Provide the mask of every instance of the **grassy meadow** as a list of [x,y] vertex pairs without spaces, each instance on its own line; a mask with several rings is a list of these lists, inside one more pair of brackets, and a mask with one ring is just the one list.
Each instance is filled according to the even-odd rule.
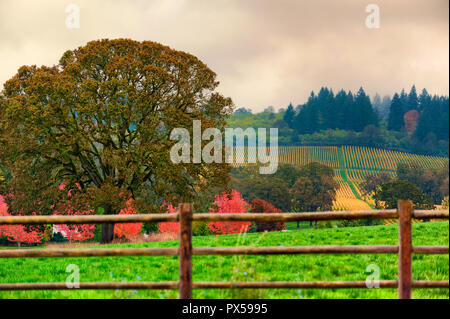
[[[338,281],[365,280],[367,276],[365,272],[367,266],[372,265],[380,266],[380,280],[395,280],[397,276],[397,255],[316,255],[264,256],[194,256],[193,265],[194,281]],[[39,282],[65,282],[67,274],[65,270],[69,264],[79,265],[81,282],[106,281],[178,281],[178,257],[90,257],[88,258],[22,258],[0,259],[0,283]],[[396,225],[383,225],[382,226],[310,229],[294,230],[283,232],[196,237],[193,238],[194,247],[238,246],[275,246],[328,245],[397,245],[398,230]],[[243,290],[194,290],[194,298],[397,298],[397,289],[303,289]],[[161,290],[117,291],[73,290],[69,291],[0,291],[0,298],[177,298],[178,291]],[[449,255],[414,255],[413,260],[413,280],[449,280]],[[433,222],[431,223],[417,223],[413,225],[413,245],[449,245],[449,222]],[[412,298],[449,298],[449,289],[414,289]],[[105,247],[177,247],[177,241],[111,245]]]

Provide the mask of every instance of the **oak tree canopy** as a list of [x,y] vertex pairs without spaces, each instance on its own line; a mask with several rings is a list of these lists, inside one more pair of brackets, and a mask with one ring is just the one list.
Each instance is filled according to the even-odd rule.
[[[50,214],[52,205],[58,198],[58,187],[63,182],[97,207],[103,207],[106,214],[116,214],[131,197],[146,212],[159,209],[163,201],[193,200],[202,189],[224,184],[228,174],[228,166],[224,164],[173,164],[170,159],[170,148],[176,142],[170,140],[170,131],[178,127],[192,131],[192,120],[201,120],[203,130],[210,127],[224,128],[226,116],[232,112],[232,100],[217,93],[216,74],[194,56],[151,41],[138,42],[128,39],[90,41],[78,49],[66,51],[56,66],[22,66],[14,77],[5,83],[0,99],[0,143],[2,151],[0,161],[11,176],[4,191],[12,212]],[[102,242],[112,241],[114,225],[103,225]]]

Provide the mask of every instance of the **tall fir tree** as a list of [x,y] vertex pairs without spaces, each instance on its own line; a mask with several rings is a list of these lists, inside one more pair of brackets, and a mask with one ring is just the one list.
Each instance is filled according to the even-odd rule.
[[350,91],[349,90],[346,96],[346,100],[344,105],[344,109],[343,113],[347,116],[344,117],[344,123],[342,128],[346,130],[354,130],[354,125],[353,114],[355,114],[356,110],[356,108],[354,96],[352,92]]
[[327,88],[322,88],[319,94],[318,99],[320,115],[321,124],[321,128],[326,130],[327,129],[332,129],[336,128],[336,122],[335,113],[336,111],[334,94],[332,90]]
[[407,102],[407,108],[406,112],[410,111],[411,110],[418,110],[419,106],[419,102],[415,85],[413,85],[408,95]]
[[336,94],[335,99],[335,113],[334,111],[335,123],[334,128],[343,129],[347,128],[345,126],[346,118],[348,115],[348,108],[347,110],[348,102],[347,104],[348,100],[347,94],[343,89]]
[[430,105],[431,101],[431,97],[425,88],[422,91],[421,95],[420,95],[418,100],[419,102],[419,113],[420,113],[426,108]]
[[400,97],[399,97],[401,105],[402,105],[402,117],[408,110],[408,95],[404,89],[403,88],[400,94]]
[[431,133],[435,134],[435,130],[438,119],[436,116],[439,112],[439,98],[435,96],[430,101],[429,105],[425,106],[419,119],[415,133],[416,138],[423,142],[427,136]]
[[307,103],[303,106],[301,110],[296,116],[294,122],[294,126],[296,130],[299,134],[311,134],[319,130],[320,130],[320,113],[318,103],[318,97],[312,91]]
[[363,130],[366,126],[371,125],[378,125],[378,121],[377,116],[373,109],[369,96],[367,96],[363,88],[361,87],[358,92],[355,99],[355,107],[354,122],[353,129],[359,132]]
[[388,125],[388,129],[391,130],[399,131],[402,129],[403,125],[403,106],[400,100],[400,97],[398,93],[395,93],[392,100],[389,114]]
[[283,120],[287,123],[290,128],[293,128],[293,124],[295,116],[295,111],[293,107],[292,102],[287,108],[285,113],[283,117]]

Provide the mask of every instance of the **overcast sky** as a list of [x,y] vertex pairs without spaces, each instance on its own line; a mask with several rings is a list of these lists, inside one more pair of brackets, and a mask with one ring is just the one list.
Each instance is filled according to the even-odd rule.
[[[430,93],[448,95],[449,89],[449,0],[443,0],[271,0],[56,0],[0,0],[0,87],[23,65],[55,65],[65,50],[73,49],[95,39],[124,37],[139,40],[153,40],[196,55],[218,74],[219,89],[224,95],[231,96],[237,107],[244,107],[259,111],[271,105],[277,108],[284,107],[291,102],[295,104],[304,103],[310,92],[324,86],[355,91],[362,85],[368,93],[390,94],[415,84],[419,90],[426,87]],[[80,29],[66,28],[66,6],[72,3],[80,7]],[[366,27],[366,6],[372,3],[380,7],[380,28],[370,29]]]

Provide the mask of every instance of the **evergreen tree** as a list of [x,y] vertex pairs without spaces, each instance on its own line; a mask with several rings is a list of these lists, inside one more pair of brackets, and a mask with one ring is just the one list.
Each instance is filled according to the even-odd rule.
[[448,98],[434,96],[430,101],[428,105],[425,106],[419,119],[415,135],[419,140],[423,142],[428,136],[430,140],[432,136],[430,133],[433,133],[436,139],[440,140],[444,139],[448,139]]
[[342,91],[339,91],[335,98],[335,123],[334,128],[343,129],[347,128],[345,126],[346,118],[349,115],[347,107],[348,103],[347,102],[347,94],[344,90],[340,90]]
[[407,108],[406,112],[410,111],[411,110],[418,110],[419,104],[419,102],[417,94],[415,85],[413,85],[407,99]]
[[403,106],[401,102],[400,97],[397,92],[395,93],[391,103],[390,112],[389,111],[388,129],[391,130],[399,131],[402,129],[403,125]]
[[354,130],[353,124],[354,126],[353,114],[355,114],[356,107],[354,99],[354,97],[351,91],[349,91],[346,96],[346,100],[343,108],[343,112],[346,116],[344,118],[343,126],[342,128],[346,130]]
[[288,125],[291,129],[293,127],[293,123],[295,116],[295,112],[292,103],[290,103],[283,117],[283,119]]
[[419,113],[420,113],[426,108],[430,105],[431,101],[431,97],[428,93],[426,89],[424,88],[422,91],[421,95],[420,95],[418,100],[419,102]]
[[449,136],[449,98],[447,97],[440,97],[439,100],[438,112],[439,116],[437,118],[435,133],[438,140],[447,140],[448,142]]
[[361,87],[359,90],[355,99],[355,105],[354,124],[353,126],[354,130],[359,132],[363,130],[366,126],[371,125],[378,125],[378,121],[377,116],[373,109],[369,98],[364,91],[365,90]]
[[402,117],[408,110],[408,96],[403,88],[400,95],[400,102],[402,106]]
[[294,122],[294,126],[299,134],[312,134],[320,129],[320,113],[318,105],[318,97],[312,92],[309,98],[307,103],[303,106],[301,110],[296,116]]
[[321,106],[320,112],[321,118],[321,125],[322,129],[332,129],[336,128],[336,108],[334,94],[331,89],[325,88],[322,98],[319,93],[319,102]]

